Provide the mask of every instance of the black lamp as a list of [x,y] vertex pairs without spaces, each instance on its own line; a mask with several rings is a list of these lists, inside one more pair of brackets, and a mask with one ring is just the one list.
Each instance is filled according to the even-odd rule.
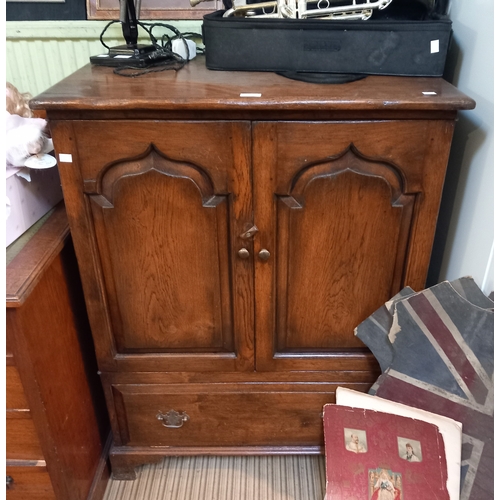
[[122,27],[122,31],[126,44],[109,48],[108,54],[104,54],[90,57],[90,62],[97,65],[112,66],[145,67],[163,61],[168,57],[164,51],[152,45],[138,44],[138,24],[136,12],[140,13],[140,4],[141,0],[124,0],[119,0],[120,4],[120,20]]

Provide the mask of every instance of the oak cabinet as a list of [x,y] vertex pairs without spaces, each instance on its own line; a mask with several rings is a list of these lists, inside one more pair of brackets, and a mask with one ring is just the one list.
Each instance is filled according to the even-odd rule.
[[[425,282],[454,125],[458,109],[470,109],[475,103],[441,79],[373,77],[343,85],[318,85],[292,81],[273,74],[209,72],[200,57],[178,72],[164,72],[131,79],[113,75],[111,69],[87,66],[32,101],[32,105],[46,110],[59,160],[60,173],[113,431],[112,466],[115,477],[132,478],[136,465],[170,454],[237,453],[318,453],[322,451],[322,405],[334,402],[338,384],[364,391],[376,380],[380,370],[373,356],[354,335],[354,328],[406,284],[421,290]],[[259,89],[262,97],[251,100],[240,95],[249,89]]]

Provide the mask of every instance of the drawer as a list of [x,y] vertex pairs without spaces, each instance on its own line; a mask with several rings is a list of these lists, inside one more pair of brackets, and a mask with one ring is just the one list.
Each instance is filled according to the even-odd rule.
[[6,410],[12,409],[25,410],[29,409],[29,407],[23,387],[20,378],[18,370],[15,366],[6,366]]
[[44,457],[41,449],[39,440],[35,429],[33,420],[30,418],[17,418],[8,412],[6,420],[6,456],[8,460],[20,459],[23,460],[42,460]]
[[[10,366],[15,365],[15,361],[13,353],[13,336],[12,329],[7,326],[5,333],[6,333],[5,342],[6,358],[6,362],[7,366]],[[8,317],[7,315],[7,323],[8,321],[9,315]]]
[[[335,403],[335,390],[338,385],[330,384],[209,384],[193,385],[186,386],[152,386],[136,385],[130,386],[118,385],[113,387],[118,422],[123,445],[160,446],[323,446],[322,410],[324,403]],[[187,415],[188,420],[175,422],[172,417],[171,427],[164,426],[164,421],[158,419],[158,413],[167,414],[170,410]]]
[[6,470],[6,475],[11,478],[6,494],[6,500],[56,500],[49,475],[45,466],[11,466],[7,465]]

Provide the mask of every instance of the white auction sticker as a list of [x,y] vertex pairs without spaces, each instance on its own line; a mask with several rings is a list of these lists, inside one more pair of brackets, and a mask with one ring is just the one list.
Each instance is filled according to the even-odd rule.
[[70,154],[59,154],[59,161],[61,162],[72,163],[72,155]]
[[240,93],[240,97],[261,97],[261,93]]

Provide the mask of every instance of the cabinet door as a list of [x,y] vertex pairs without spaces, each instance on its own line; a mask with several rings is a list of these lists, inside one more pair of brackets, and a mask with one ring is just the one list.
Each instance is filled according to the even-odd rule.
[[308,123],[257,123],[253,129],[254,151],[255,222],[260,230],[255,240],[257,370],[300,369],[352,371],[375,370],[372,356],[354,334],[355,327],[406,285],[421,289],[425,280],[453,124],[427,121],[399,122]]
[[[253,260],[238,258],[238,250],[247,247],[251,250],[251,241],[238,237],[252,226],[250,170],[250,127],[248,123],[160,122],[118,122],[74,122],[70,124],[54,124],[54,134],[59,153],[72,153],[76,166],[63,163],[61,173],[68,211],[80,264],[99,358],[103,370],[163,371],[232,370],[253,369]],[[83,192],[74,189],[83,185]]]

